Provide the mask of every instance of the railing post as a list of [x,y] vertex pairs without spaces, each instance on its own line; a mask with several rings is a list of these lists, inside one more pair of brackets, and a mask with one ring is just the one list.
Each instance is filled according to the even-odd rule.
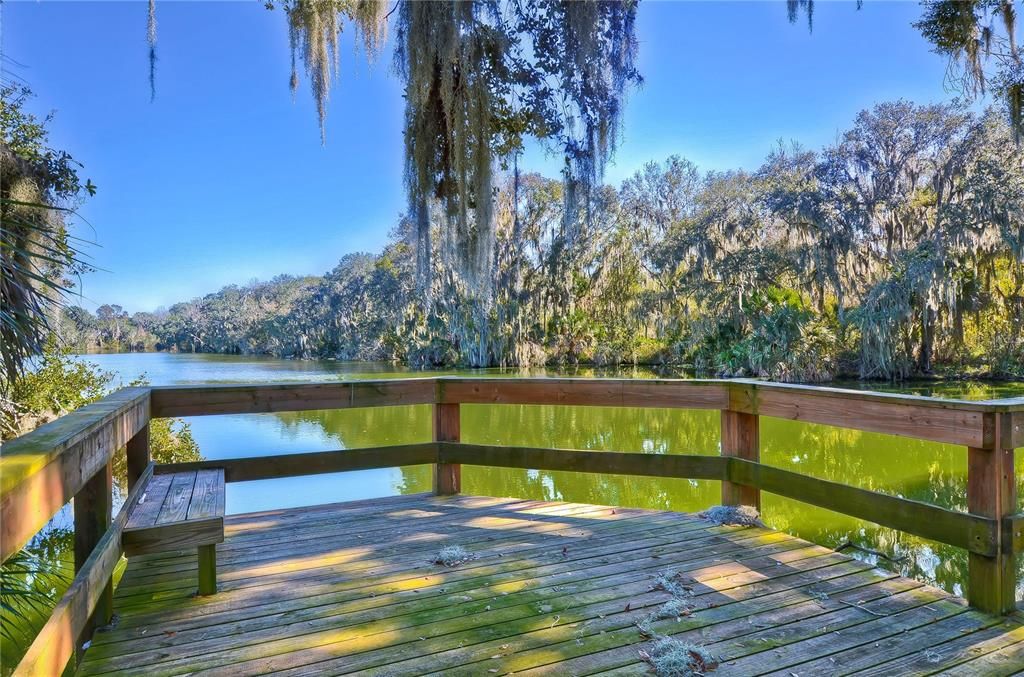
[[135,484],[148,465],[151,458],[149,434],[149,424],[147,423],[129,440],[126,446],[127,464],[127,488],[130,493]]
[[[721,413],[721,455],[725,457],[734,457],[755,462],[759,462],[759,415],[723,409]],[[722,505],[752,505],[760,511],[760,491],[757,487],[741,485],[728,481],[722,481]]]
[[991,557],[969,552],[967,601],[977,609],[994,614],[1008,613],[1015,610],[1016,564],[1011,533],[1002,528],[1003,518],[1016,513],[1016,488],[1014,472],[1014,451],[1012,447],[1012,436],[1002,429],[1004,423],[1010,423],[1010,417],[997,413],[986,414],[986,428],[992,431],[992,448],[968,448],[967,502],[969,512],[996,520],[996,554]]
[[[440,442],[460,442],[460,405],[456,403],[434,403],[433,408],[433,440]],[[433,484],[433,492],[438,495],[453,495],[459,493],[461,489],[461,464],[438,463],[434,465]]]
[[[90,479],[73,498],[74,524],[74,561],[76,573],[80,570],[110,526],[112,506],[112,465],[109,461],[106,465]],[[90,639],[96,627],[109,624],[112,618],[113,604],[113,578],[107,580],[94,612],[77,641],[76,648],[76,655],[80,654],[83,643]]]

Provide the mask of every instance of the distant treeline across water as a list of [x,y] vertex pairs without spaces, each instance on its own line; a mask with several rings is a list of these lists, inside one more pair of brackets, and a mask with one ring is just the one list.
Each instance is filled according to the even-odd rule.
[[417,284],[413,223],[401,218],[382,252],[349,254],[324,276],[282,277],[235,286],[155,312],[128,313],[116,305],[102,305],[95,314],[80,308],[65,308],[59,332],[67,347],[81,352],[147,350],[396,361],[412,366],[526,366],[544,364],[685,364],[712,374],[764,376],[777,380],[824,381],[843,376],[893,380],[932,374],[1005,377],[1024,375],[1024,144],[1015,143],[1002,115],[993,111],[978,115],[958,104],[919,105],[897,100],[861,112],[836,143],[818,151],[780,144],[756,171],[703,172],[682,157],[648,164],[618,187],[603,186],[567,213],[563,181],[518,172],[501,181],[495,197],[496,232],[490,278],[466,283],[464,256],[444,239],[446,214],[436,213],[431,286]]

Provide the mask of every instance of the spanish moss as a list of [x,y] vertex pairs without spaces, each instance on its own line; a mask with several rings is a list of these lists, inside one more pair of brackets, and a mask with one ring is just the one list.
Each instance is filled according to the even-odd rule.
[[951,85],[970,99],[984,95],[989,87],[1005,102],[1007,113],[1017,144],[1024,133],[1024,63],[1018,45],[1015,0],[926,0],[924,17],[914,25],[933,44],[935,53],[948,57],[950,62],[948,79]]
[[148,10],[147,35],[147,40],[149,47],[149,81],[151,93],[151,103],[155,98],[155,73],[157,56],[156,55],[157,32],[156,11],[155,0],[150,0]]
[[[526,137],[538,139],[565,156],[566,205],[565,236],[569,246],[578,238],[577,200],[588,214],[591,187],[600,182],[605,162],[613,154],[620,131],[623,98],[628,87],[641,81],[634,64],[637,44],[634,33],[635,0],[564,2],[502,3],[497,0],[418,2],[400,0],[390,11],[384,2],[295,2],[286,3],[293,54],[302,58],[309,75],[323,131],[328,93],[337,67],[337,41],[345,18],[355,25],[371,58],[383,45],[387,18],[394,13],[397,18],[395,66],[405,85],[405,180],[417,254],[417,285],[424,299],[432,296],[432,230],[441,236],[440,255],[454,269],[474,298],[490,304],[495,254],[494,196],[497,172],[522,150]],[[292,88],[299,78],[293,69]]]

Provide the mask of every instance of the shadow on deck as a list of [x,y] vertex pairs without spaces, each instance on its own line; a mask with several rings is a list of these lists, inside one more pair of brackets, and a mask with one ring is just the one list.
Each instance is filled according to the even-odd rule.
[[[132,558],[115,595],[116,625],[96,634],[77,672],[160,675],[205,671],[222,674],[492,674],[521,673],[576,674],[649,672],[640,655],[654,635],[669,635],[704,646],[721,661],[714,674],[929,674],[946,670],[961,674],[1007,674],[1024,667],[1024,629],[1019,621],[981,614],[943,592],[770,529],[718,526],[685,514],[576,504],[466,496],[444,497],[417,495],[233,516],[226,519],[226,541],[218,547],[219,594],[195,597],[196,552],[166,553]],[[454,568],[430,563],[442,546],[458,544],[475,556]],[[657,584],[663,573],[671,572],[678,604],[665,607],[674,595]]]

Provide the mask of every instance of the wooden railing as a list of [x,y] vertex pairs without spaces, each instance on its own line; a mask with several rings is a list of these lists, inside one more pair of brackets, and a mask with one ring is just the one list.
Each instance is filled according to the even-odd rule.
[[[109,622],[112,611],[111,575],[123,552],[120,540],[126,517],[149,474],[210,467],[225,468],[226,482],[232,482],[417,464],[433,464],[435,493],[459,493],[462,465],[474,465],[713,480],[722,481],[722,503],[759,505],[762,490],[968,550],[969,558],[967,597],[973,606],[995,614],[1015,610],[1016,554],[1024,549],[1024,514],[1017,514],[1013,448],[1024,446],[1024,399],[967,401],[735,380],[527,379],[438,377],[434,378],[326,383],[127,388],[6,444],[0,457],[0,552],[4,561],[21,548],[73,497],[75,521],[75,579],[19,665],[16,674],[59,674],[94,627]],[[419,444],[207,461],[154,467],[150,461],[148,423],[151,418],[412,405],[433,406],[433,439]],[[761,415],[967,446],[968,470],[966,513],[787,471],[759,463],[759,422]],[[521,404],[706,409],[721,411],[721,456],[667,455],[467,444],[460,441],[460,404]],[[115,520],[111,518],[111,458],[122,446],[127,448],[129,498]]]

